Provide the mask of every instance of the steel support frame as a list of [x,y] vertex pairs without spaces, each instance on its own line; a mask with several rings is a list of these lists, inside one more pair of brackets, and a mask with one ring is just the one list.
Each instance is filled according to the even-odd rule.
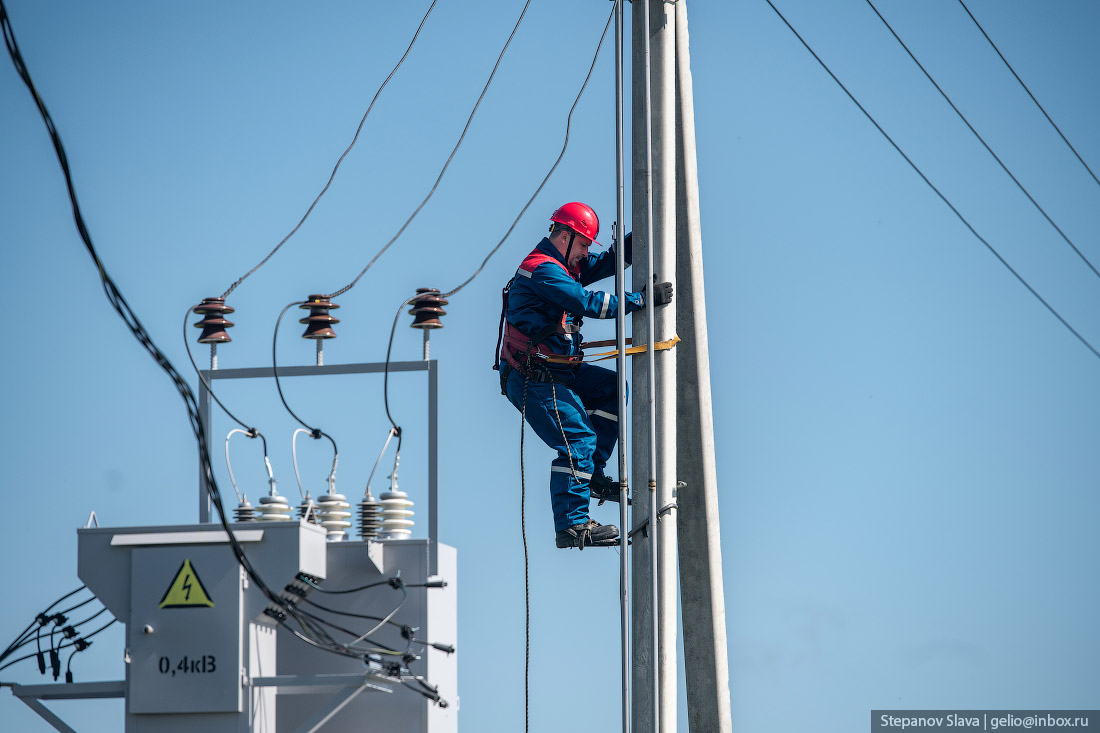
[[[316,715],[301,729],[307,733],[313,733],[363,691],[392,693],[392,680],[382,675],[374,674],[361,675],[349,674],[315,674],[311,675],[283,675],[253,678],[248,685],[252,687],[274,687],[281,694],[312,694],[321,689],[338,689],[336,695],[318,710]],[[32,685],[10,684],[13,695],[23,702],[60,733],[78,733],[43,704],[42,700],[109,699],[125,697],[126,682],[120,681]]]
[[[407,372],[426,372],[428,380],[428,511],[429,575],[438,574],[438,371],[438,360],[419,360],[414,361],[388,362],[359,363],[318,366],[287,366],[278,368],[279,378],[307,376],[325,376],[349,374],[373,374]],[[198,398],[200,417],[204,425],[210,428],[211,396],[205,384],[224,379],[274,379],[274,367],[259,367],[211,370],[202,370]],[[211,523],[211,504],[204,474],[199,468],[199,523]],[[213,454],[212,433],[208,428],[206,432],[208,454]]]
[[124,698],[125,694],[125,683],[121,681],[103,682],[28,685],[9,683],[13,694],[60,733],[77,733],[69,726],[43,704],[42,700],[96,699]]

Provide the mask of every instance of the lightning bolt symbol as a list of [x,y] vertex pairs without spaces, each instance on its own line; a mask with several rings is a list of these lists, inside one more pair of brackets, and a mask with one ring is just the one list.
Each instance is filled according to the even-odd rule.
[[190,579],[190,574],[186,575],[181,587],[185,592],[185,601],[189,601],[190,594],[192,585]]

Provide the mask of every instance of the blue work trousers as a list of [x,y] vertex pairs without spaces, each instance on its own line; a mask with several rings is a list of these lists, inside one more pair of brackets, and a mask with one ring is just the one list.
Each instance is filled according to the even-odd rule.
[[[575,370],[562,373],[563,383],[527,381],[525,420],[542,441],[559,453],[552,463],[550,477],[550,492],[556,532],[587,520],[590,500],[589,482],[593,474],[602,474],[618,438],[618,409],[616,372],[589,364],[580,364]],[[519,410],[523,410],[525,376],[513,368],[507,376],[506,394],[510,402]]]

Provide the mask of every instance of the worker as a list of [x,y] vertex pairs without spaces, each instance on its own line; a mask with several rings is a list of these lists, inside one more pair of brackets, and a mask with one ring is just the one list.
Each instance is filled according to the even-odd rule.
[[[595,255],[589,252],[600,230],[597,215],[589,205],[574,201],[558,208],[551,217],[550,233],[526,256],[504,291],[500,341],[494,369],[499,369],[502,392],[523,415],[540,439],[558,453],[550,468],[550,493],[558,548],[616,545],[619,531],[614,525],[601,525],[589,517],[590,499],[619,501],[618,483],[603,472],[618,437],[617,377],[614,371],[582,362],[580,326],[583,318],[615,319],[620,305],[615,294],[588,290],[584,287],[616,273],[615,247]],[[653,286],[654,306],[668,305],[672,297],[672,283],[665,282]],[[626,314],[645,307],[645,292],[627,292],[625,309]],[[631,264],[631,234],[627,234],[623,243],[626,264]]]

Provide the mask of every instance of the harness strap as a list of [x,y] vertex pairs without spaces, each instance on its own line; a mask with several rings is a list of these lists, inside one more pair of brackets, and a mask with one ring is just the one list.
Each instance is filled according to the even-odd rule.
[[498,340],[494,354],[494,360],[493,369],[499,371],[500,354],[503,337],[506,316],[507,300],[509,290],[514,280],[514,276],[502,289],[502,306],[498,331]]

